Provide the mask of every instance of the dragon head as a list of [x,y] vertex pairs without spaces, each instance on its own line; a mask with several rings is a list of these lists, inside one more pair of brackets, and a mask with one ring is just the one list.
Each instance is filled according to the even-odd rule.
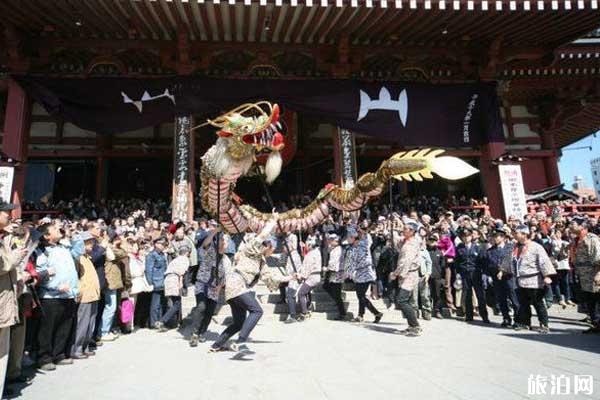
[[244,104],[214,119],[206,121],[207,123],[220,129],[217,133],[220,144],[226,146],[225,154],[234,162],[245,164],[256,159],[257,154],[269,153],[266,163],[265,170],[267,181],[272,182],[280,173],[282,162],[280,152],[284,147],[284,138],[281,132],[282,127],[279,121],[280,110],[278,104],[272,104],[266,101]]
[[281,151],[284,145],[283,135],[280,133],[281,127],[279,120],[280,111],[279,106],[262,100],[261,102],[244,104],[228,112],[213,120],[208,120],[208,123],[220,129],[217,133],[218,137],[228,139],[228,152],[231,157],[235,159],[240,159],[265,151]]

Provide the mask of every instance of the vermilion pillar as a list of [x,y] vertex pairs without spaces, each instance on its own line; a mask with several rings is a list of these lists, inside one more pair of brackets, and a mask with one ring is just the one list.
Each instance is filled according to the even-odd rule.
[[[25,172],[27,156],[27,146],[30,127],[30,123],[31,105],[25,91],[11,78],[8,82],[8,95],[2,144],[2,151],[9,157],[17,161],[19,165],[15,167],[12,191],[12,202],[19,205],[22,203],[25,183]],[[20,218],[21,214],[21,209],[19,208],[13,211],[13,218]]]
[[548,157],[544,157],[543,161],[544,165],[545,173],[548,186],[556,186],[561,183],[559,171],[558,166],[558,151],[556,148],[554,137],[551,133],[544,132],[542,135],[542,145],[543,149],[550,150],[552,151],[552,155]]
[[482,154],[480,158],[480,171],[483,187],[488,200],[491,215],[496,218],[503,217],[503,202],[498,166],[493,164],[492,161],[497,158],[505,152],[505,144],[502,142],[494,142],[482,146]]

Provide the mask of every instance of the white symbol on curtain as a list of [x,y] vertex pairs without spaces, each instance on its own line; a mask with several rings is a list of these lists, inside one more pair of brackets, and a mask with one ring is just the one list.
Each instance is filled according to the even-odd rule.
[[371,99],[367,93],[361,90],[360,91],[360,106],[357,121],[359,121],[365,117],[372,110],[380,110],[397,111],[400,119],[403,126],[406,126],[408,107],[408,99],[406,89],[402,90],[397,100],[393,100],[387,88],[382,86],[380,90],[378,99]]
[[143,110],[143,103],[148,101],[152,101],[161,98],[165,97],[171,100],[174,105],[175,103],[175,96],[169,93],[169,89],[165,89],[165,90],[161,95],[152,96],[145,90],[140,100],[133,100],[124,92],[120,92],[123,97],[123,102],[127,104],[133,104],[141,114]]

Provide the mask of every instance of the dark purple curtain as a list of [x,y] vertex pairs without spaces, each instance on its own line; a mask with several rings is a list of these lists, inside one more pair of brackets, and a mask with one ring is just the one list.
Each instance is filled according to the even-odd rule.
[[460,147],[468,147],[490,142],[504,141],[495,84],[486,83],[439,85],[416,83],[381,82],[377,83],[347,80],[226,80],[185,77],[151,79],[111,78],[70,79],[15,76],[20,85],[52,114],[58,114],[82,128],[102,133],[123,132],[174,120],[174,116],[193,114],[202,118],[213,117],[244,102],[267,100],[305,115],[357,132],[392,141],[401,145]]

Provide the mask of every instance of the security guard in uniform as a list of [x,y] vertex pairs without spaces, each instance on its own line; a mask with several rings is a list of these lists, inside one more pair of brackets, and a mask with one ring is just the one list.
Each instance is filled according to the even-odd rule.
[[479,308],[479,313],[484,323],[490,323],[488,316],[484,289],[483,284],[484,250],[477,244],[473,242],[473,233],[472,229],[468,227],[464,227],[460,232],[461,242],[456,249],[456,254],[455,263],[457,271],[461,275],[463,286],[463,293],[465,297],[464,305],[465,309],[465,322],[473,321],[473,304],[472,291],[475,290]]

